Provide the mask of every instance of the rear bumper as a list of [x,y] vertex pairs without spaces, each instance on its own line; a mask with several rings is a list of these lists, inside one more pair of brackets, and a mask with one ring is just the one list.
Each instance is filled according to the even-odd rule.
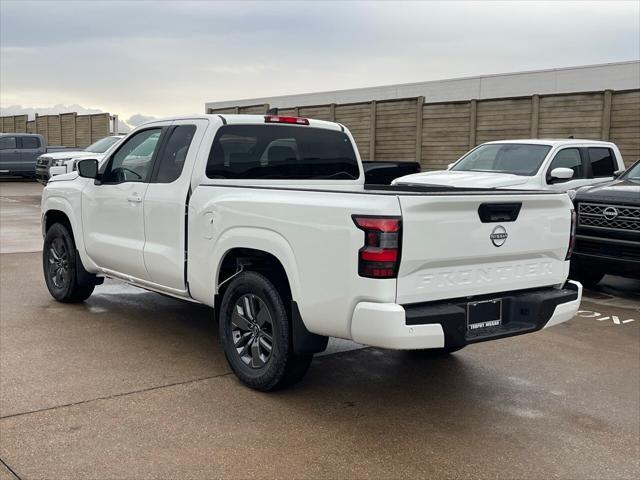
[[[423,349],[449,347],[454,347],[528,333],[559,324],[572,318],[578,311],[582,295],[582,284],[570,280],[562,289],[549,288],[479,297],[470,299],[455,299],[447,301],[403,306],[395,304],[382,304],[366,302],[359,303],[354,310],[351,328],[352,339],[356,342],[378,347],[394,349]],[[466,303],[471,300],[476,301],[490,298],[503,300],[503,322],[501,326],[468,332],[466,322]]]

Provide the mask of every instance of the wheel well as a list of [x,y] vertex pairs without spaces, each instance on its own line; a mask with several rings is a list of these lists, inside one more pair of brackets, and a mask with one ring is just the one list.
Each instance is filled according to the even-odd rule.
[[45,215],[45,233],[56,223],[61,223],[68,227],[69,231],[73,235],[69,219],[65,213],[61,211],[57,210],[48,210]]
[[272,282],[282,297],[284,303],[289,312],[289,318],[291,322],[291,344],[294,351],[299,355],[311,355],[326,349],[328,337],[315,334],[308,331],[301,317],[297,303],[292,297],[290,285],[285,269],[279,260],[272,254],[259,250],[244,248],[235,248],[226,253],[220,267],[217,280],[218,290],[214,300],[214,309],[216,318],[220,311],[221,300],[227,287],[230,282],[225,282],[235,274],[242,270],[254,271],[262,274]]
[[226,281],[241,269],[255,271],[267,277],[276,287],[287,304],[292,300],[291,290],[288,278],[285,269],[279,260],[273,255],[267,252],[259,250],[246,248],[235,248],[228,251],[225,255],[218,272],[217,285],[220,285],[217,297],[221,298],[228,283]]

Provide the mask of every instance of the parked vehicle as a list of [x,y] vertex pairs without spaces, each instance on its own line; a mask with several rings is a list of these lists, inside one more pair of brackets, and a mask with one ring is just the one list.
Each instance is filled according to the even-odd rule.
[[590,286],[596,285],[606,274],[616,275],[640,279],[640,159],[626,171],[620,173],[617,179],[602,185],[581,188],[577,191],[574,199],[578,216],[576,244],[571,267],[571,277],[579,280]]
[[36,167],[36,179],[45,186],[51,176],[62,174],[74,171],[78,160],[84,158],[93,158],[101,160],[109,151],[117,145],[124,135],[112,135],[103,138],[90,145],[83,150],[68,150],[60,152],[50,153],[38,157]]
[[77,302],[88,298],[102,277],[111,277],[152,291],[212,306],[219,323],[221,343],[232,371],[249,387],[267,391],[298,381],[308,368],[314,354],[325,349],[329,335],[383,348],[452,352],[469,344],[537,331],[570,319],[580,306],[582,287],[578,282],[567,282],[574,216],[569,196],[552,192],[524,192],[469,189],[364,185],[363,167],[350,132],[339,124],[294,117],[243,115],[202,115],[151,122],[137,128],[99,166],[96,160],[80,160],[77,172],[53,177],[43,192],[44,276],[50,294],[60,302]]
[[47,147],[43,136],[39,134],[15,133],[0,133],[0,175],[5,175],[18,176],[28,178],[34,178],[35,172],[36,159],[46,152],[54,152],[66,150],[66,147],[56,146],[51,146]]
[[405,176],[395,180],[393,184],[413,184],[467,187],[566,191],[587,185],[592,185],[612,180],[615,171],[624,169],[624,161],[617,146],[610,142],[572,139],[556,140],[536,140],[527,139],[489,142],[480,145],[467,153],[445,171],[434,171]]
[[365,184],[370,185],[389,185],[396,178],[407,175],[420,172],[422,167],[419,162],[397,161],[363,161],[363,166],[365,178]]

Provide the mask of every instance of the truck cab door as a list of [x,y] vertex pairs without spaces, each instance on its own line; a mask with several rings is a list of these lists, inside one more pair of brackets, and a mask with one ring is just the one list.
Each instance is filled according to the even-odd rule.
[[[590,184],[590,181],[587,177],[584,159],[581,153],[581,148],[575,147],[569,147],[558,150],[553,159],[546,169],[546,181],[549,189],[557,191],[566,191]],[[551,176],[551,172],[556,168],[567,168],[572,169],[574,173],[573,177],[567,180],[556,179]]]
[[130,137],[111,155],[102,169],[100,178],[95,182],[89,183],[82,191],[82,218],[86,253],[99,267],[134,279],[149,280],[149,276],[145,267],[143,251],[145,239],[144,224],[144,200],[164,128],[159,125],[141,130]]
[[2,136],[0,139],[0,174],[4,174],[15,173],[18,168],[19,170],[20,155],[17,143],[17,138],[14,136]]
[[35,175],[36,162],[37,158],[42,152],[39,138],[35,136],[23,136],[19,139],[21,143],[20,148],[20,161],[22,169],[29,175]]
[[168,128],[156,161],[150,182],[145,194],[144,207],[145,234],[144,261],[151,281],[164,287],[182,291],[186,291],[186,265],[187,239],[186,224],[188,203],[191,187],[191,178],[199,147],[209,120],[194,119],[174,121]]

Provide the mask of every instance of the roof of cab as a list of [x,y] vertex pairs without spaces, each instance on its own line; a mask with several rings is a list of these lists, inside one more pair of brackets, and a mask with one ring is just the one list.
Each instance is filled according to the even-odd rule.
[[[155,119],[145,123],[144,125],[170,121],[181,120],[203,119],[210,120],[223,118],[227,124],[265,124],[265,115],[235,114],[195,114],[193,115],[187,115],[177,116]],[[323,128],[334,130],[341,130],[345,128],[339,123],[321,120],[305,117],[300,117],[309,119],[310,127]],[[270,123],[270,125],[278,125],[275,123]],[[296,125],[294,124],[281,124],[284,125]]]
[[588,144],[608,146],[614,145],[613,143],[599,140],[564,138],[566,139],[522,139],[500,140],[486,142],[483,144],[502,144],[506,143],[521,144],[528,144],[539,145],[556,146],[578,144]]

